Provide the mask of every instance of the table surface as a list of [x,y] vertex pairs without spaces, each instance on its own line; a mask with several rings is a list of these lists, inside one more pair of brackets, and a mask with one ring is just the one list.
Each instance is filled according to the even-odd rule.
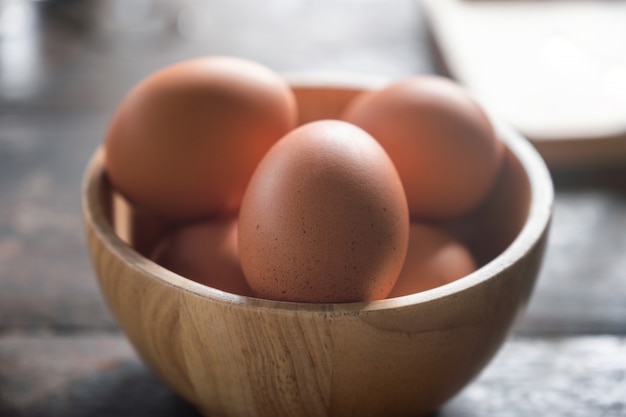
[[[172,1],[73,0],[9,1],[0,2],[0,417],[36,416],[198,416],[194,409],[176,396],[142,364],[114,322],[101,297],[87,255],[81,217],[79,189],[84,165],[102,138],[114,107],[133,84],[155,69],[184,58],[209,54],[237,55],[259,61],[280,72],[305,71],[345,71],[394,77],[435,72],[422,11],[414,0],[256,1],[252,0]],[[530,305],[508,341],[486,371],[438,413],[442,416],[626,416],[626,165],[585,170],[552,171],[556,192],[554,220],[543,269]]]

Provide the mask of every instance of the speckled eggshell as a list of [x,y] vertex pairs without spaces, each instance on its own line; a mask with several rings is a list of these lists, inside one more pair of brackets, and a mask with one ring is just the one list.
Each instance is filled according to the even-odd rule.
[[163,239],[150,257],[160,265],[186,278],[217,289],[239,295],[252,296],[251,291],[244,276],[239,259],[237,244],[237,223],[236,219],[207,221],[181,226]]
[[271,149],[257,168],[245,193],[239,216],[239,247],[242,266],[248,282],[257,296],[270,299],[303,302],[344,302],[367,301],[385,298],[394,286],[405,257],[408,241],[408,208],[400,179],[389,157],[375,140],[360,128],[341,121],[323,120],[306,124],[290,132]]
[[397,282],[390,294],[389,298],[412,294],[441,286],[461,278],[475,271],[477,266],[472,255],[465,245],[444,229],[437,226],[424,223],[412,223],[410,227],[409,244],[404,265]]
[[116,189],[135,205],[175,220],[193,220],[236,212],[248,182],[255,168],[269,148],[296,124],[297,112],[295,97],[289,85],[274,71],[258,63],[239,58],[223,56],[210,56],[175,63],[150,75],[130,91],[119,105],[111,121],[105,141],[107,172]]
[[404,185],[412,219],[442,220],[457,217],[473,209],[484,199],[495,182],[501,163],[504,147],[494,133],[491,122],[480,105],[459,85],[444,77],[420,75],[399,80],[378,91],[365,93],[355,98],[342,115],[341,119],[358,125],[378,140],[394,162]]

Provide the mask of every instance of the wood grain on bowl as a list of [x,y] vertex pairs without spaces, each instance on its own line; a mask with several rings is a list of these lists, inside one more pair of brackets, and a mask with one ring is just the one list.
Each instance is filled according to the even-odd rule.
[[[552,186],[546,167],[530,145],[510,130],[499,130],[510,152],[512,173],[501,187],[507,195],[493,197],[482,213],[475,213],[470,221],[497,222],[488,228],[456,226],[470,234],[485,234],[490,239],[468,240],[489,249],[473,248],[486,255],[478,271],[442,287],[420,293],[368,303],[325,304],[280,302],[236,295],[195,283],[156,265],[120,238],[116,229],[123,212],[111,210],[114,191],[109,187],[102,165],[102,154],[97,151],[86,171],[83,192],[84,218],[91,256],[102,293],[125,334],[148,366],[177,392],[208,416],[348,416],[416,416],[431,413],[457,393],[483,369],[504,342],[517,316],[522,313],[531,295],[543,253],[552,209]],[[330,117],[345,104],[346,94],[335,94],[332,88],[303,92],[295,85],[296,94],[310,113]],[[144,238],[155,232],[142,231],[142,221],[126,224],[138,228],[129,235]],[[335,98],[341,102],[329,107]]]

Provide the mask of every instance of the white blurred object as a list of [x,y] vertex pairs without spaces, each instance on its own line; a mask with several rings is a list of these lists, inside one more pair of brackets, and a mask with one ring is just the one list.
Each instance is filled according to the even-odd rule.
[[25,0],[5,0],[0,3],[0,93],[3,97],[11,99],[20,99],[28,97],[35,91],[40,75],[39,50],[40,46],[37,30],[38,19],[34,4]]
[[593,165],[626,161],[626,1],[541,1],[421,0],[441,59],[449,74],[467,87],[490,112],[507,121],[532,140],[551,165]]

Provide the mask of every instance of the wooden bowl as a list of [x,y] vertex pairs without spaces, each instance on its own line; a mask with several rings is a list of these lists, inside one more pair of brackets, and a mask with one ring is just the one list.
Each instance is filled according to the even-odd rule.
[[[141,254],[147,253],[167,227],[162,221],[133,210],[112,189],[103,170],[103,150],[97,150],[85,173],[82,201],[90,254],[102,292],[117,321],[145,363],[173,389],[207,416],[417,416],[436,410],[476,376],[499,349],[531,295],[544,251],[552,210],[553,192],[550,176],[540,156],[526,140],[504,127],[497,128],[508,149],[504,169],[490,197],[474,212],[446,226],[467,243],[482,266],[477,271],[450,284],[417,294],[367,303],[324,304],[280,302],[235,295],[202,285],[162,268]],[[293,82],[304,120],[335,117],[341,109],[364,85],[341,86],[335,83]]]

